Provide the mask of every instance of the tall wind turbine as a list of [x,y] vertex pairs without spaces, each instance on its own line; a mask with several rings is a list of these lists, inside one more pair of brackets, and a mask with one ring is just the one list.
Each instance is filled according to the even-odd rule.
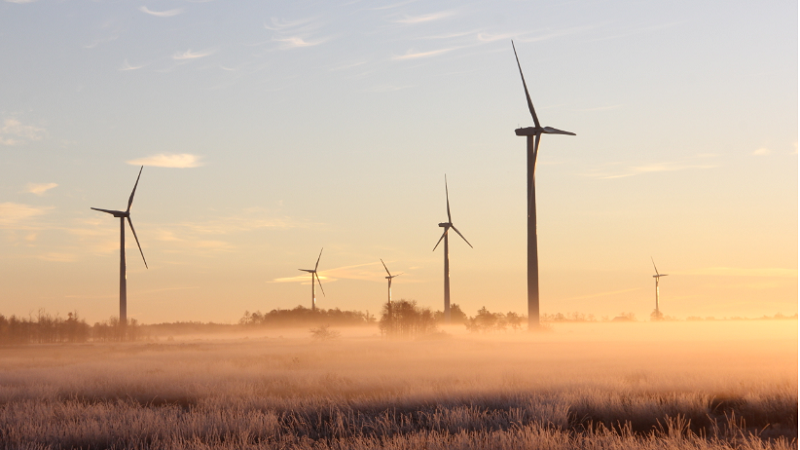
[[312,311],[315,311],[316,309],[315,283],[314,282],[316,277],[317,284],[318,282],[324,297],[324,290],[322,287],[321,282],[317,274],[317,271],[322,252],[322,248],[315,266],[315,269],[311,270],[305,269],[297,269],[311,274],[312,296]]
[[659,283],[660,277],[668,276],[668,274],[663,274],[659,273],[651,255],[651,260],[653,263],[656,274],[652,276],[655,280],[656,307],[655,312],[655,317],[660,320],[661,314],[659,308]]
[[119,308],[120,307],[119,321],[122,326],[127,325],[127,297],[126,274],[125,241],[125,220],[127,219],[146,267],[148,269],[140,244],[130,217],[130,210],[143,167],[142,165],[128,202],[126,211],[109,210],[91,207],[91,209],[111,214],[115,217],[120,218],[120,300]]
[[472,248],[472,246],[466,239],[457,229],[452,222],[449,201],[449,194],[447,186],[447,180],[445,175],[446,190],[447,208],[448,221],[444,223],[439,223],[438,226],[445,228],[443,233],[433,250],[435,250],[444,238],[444,311],[445,323],[450,323],[450,286],[449,263],[449,244],[448,233],[451,228]]
[[528,91],[513,41],[512,46],[514,51],[525,92],[528,107],[534,122],[535,127],[520,128],[515,130],[516,136],[527,136],[527,167],[528,199],[527,205],[528,211],[528,247],[527,251],[528,257],[528,271],[527,275],[528,285],[528,315],[529,329],[539,328],[539,288],[538,265],[538,246],[536,228],[535,177],[535,168],[541,134],[552,134],[575,135],[575,133],[556,129],[551,127],[541,127]]

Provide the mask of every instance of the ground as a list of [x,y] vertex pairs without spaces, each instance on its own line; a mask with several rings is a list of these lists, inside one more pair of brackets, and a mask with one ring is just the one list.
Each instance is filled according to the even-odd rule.
[[39,345],[0,348],[0,440],[5,448],[358,448],[505,448],[797,448],[797,320],[558,324],[541,333],[514,332],[473,335],[456,326],[429,337],[400,341],[381,338],[376,327],[341,328],[339,337],[324,341],[314,340],[308,329],[245,328],[238,334],[154,336],[148,341],[121,344]]

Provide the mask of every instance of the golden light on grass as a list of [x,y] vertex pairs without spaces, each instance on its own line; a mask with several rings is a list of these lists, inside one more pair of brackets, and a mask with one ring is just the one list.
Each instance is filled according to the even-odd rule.
[[662,323],[555,325],[550,333],[506,333],[477,336],[455,330],[434,339],[396,341],[376,338],[373,328],[361,327],[334,330],[343,337],[325,342],[313,341],[306,330],[252,328],[236,335],[170,337],[152,334],[150,342],[87,346],[2,348],[4,366],[0,374],[0,427],[5,444],[12,447],[85,448],[296,448],[300,449],[435,448],[519,449],[524,448],[660,448],[671,449],[796,448],[797,424],[797,324],[796,320],[764,322]]

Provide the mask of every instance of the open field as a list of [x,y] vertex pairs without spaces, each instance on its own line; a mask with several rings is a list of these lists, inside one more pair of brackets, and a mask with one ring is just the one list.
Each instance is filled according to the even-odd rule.
[[255,330],[247,336],[195,336],[145,343],[0,347],[0,440],[3,448],[357,448],[438,449],[461,448],[511,449],[528,448],[667,448],[672,449],[797,448],[797,321],[699,322],[554,325],[552,331],[535,334],[509,333],[478,336],[465,334],[462,327],[448,330],[449,335],[411,341],[388,341],[378,337],[376,328],[339,329],[343,337],[329,342],[313,342],[307,330]]

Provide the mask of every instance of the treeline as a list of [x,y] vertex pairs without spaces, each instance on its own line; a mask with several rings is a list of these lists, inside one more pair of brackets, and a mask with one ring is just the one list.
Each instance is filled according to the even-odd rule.
[[[440,311],[433,312],[428,308],[419,307],[414,300],[400,300],[384,305],[379,325],[382,334],[395,337],[404,337],[417,336],[435,333],[439,325],[445,323],[444,313]],[[450,323],[456,325],[464,324],[469,332],[482,333],[507,330],[517,331],[523,329],[526,317],[513,312],[503,313],[492,313],[484,307],[478,311],[475,316],[469,316],[462,311],[459,305],[452,304],[450,310],[451,314]]]
[[126,341],[135,340],[141,338],[141,328],[134,319],[129,321],[128,326],[122,327],[117,318],[112,318],[105,322],[100,322],[90,325],[84,320],[78,317],[77,313],[68,313],[68,318],[54,317],[43,311],[39,311],[36,317],[20,318],[14,315],[7,317],[0,313],[0,345],[72,343]]
[[239,325],[252,326],[262,326],[287,327],[332,325],[339,326],[370,325],[376,323],[377,319],[368,312],[352,311],[343,311],[337,308],[333,309],[317,309],[313,310],[302,306],[298,306],[292,309],[274,309],[267,313],[245,311],[244,315],[239,321]]

